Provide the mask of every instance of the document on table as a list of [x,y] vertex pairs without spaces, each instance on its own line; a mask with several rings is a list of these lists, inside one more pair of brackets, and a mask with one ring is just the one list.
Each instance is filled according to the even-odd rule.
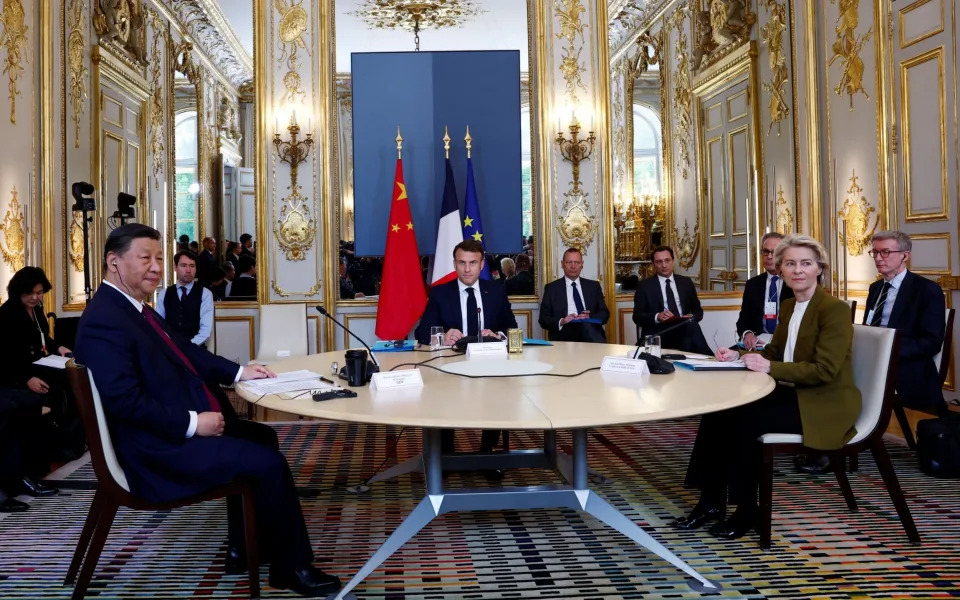
[[318,373],[307,370],[300,370],[278,374],[276,378],[268,378],[246,381],[242,382],[251,392],[262,395],[318,389],[324,386]]
[[735,361],[725,362],[713,360],[706,360],[688,359],[686,360],[676,361],[672,364],[691,370],[698,371],[712,371],[735,370],[746,370],[746,365],[741,361]]
[[70,358],[58,355],[49,355],[34,361],[34,364],[58,369],[65,369],[66,365]]

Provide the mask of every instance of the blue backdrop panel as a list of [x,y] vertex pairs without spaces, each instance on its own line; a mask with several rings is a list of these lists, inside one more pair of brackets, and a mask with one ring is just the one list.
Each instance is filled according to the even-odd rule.
[[522,247],[520,93],[519,51],[356,53],[352,54],[355,231],[356,253],[363,256],[383,255],[397,153],[395,140],[398,124],[402,135],[404,176],[421,255],[433,255],[444,181],[444,125],[450,129],[451,159],[461,211],[466,187],[466,152],[463,138],[468,124],[472,138],[472,157],[484,231],[484,240],[488,253],[517,253]]

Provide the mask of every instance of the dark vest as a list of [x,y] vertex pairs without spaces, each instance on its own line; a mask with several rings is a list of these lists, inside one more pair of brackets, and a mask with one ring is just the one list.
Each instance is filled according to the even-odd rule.
[[163,303],[165,312],[165,320],[170,327],[191,339],[198,333],[200,326],[200,312],[204,287],[195,281],[191,290],[183,301],[180,300],[180,285],[169,288],[165,294]]

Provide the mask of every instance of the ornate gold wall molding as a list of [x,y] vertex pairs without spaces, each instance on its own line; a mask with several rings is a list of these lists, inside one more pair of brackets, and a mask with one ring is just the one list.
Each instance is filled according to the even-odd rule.
[[[612,150],[613,180],[614,184],[613,193],[617,196],[622,198],[627,192],[627,173],[628,153],[633,144],[627,139],[628,128],[627,124],[629,120],[627,113],[628,109],[624,97],[627,89],[631,88],[633,83],[627,79],[630,71],[626,63],[627,59],[621,59],[614,64],[611,73],[613,83],[612,90],[612,125],[613,145]],[[633,197],[631,189],[628,197]],[[632,105],[628,108],[632,113]]]
[[[853,96],[859,91],[869,100],[869,96],[863,88],[864,63],[860,55],[863,45],[871,39],[873,32],[872,26],[864,35],[857,36],[856,32],[859,22],[859,8],[860,0],[839,0],[839,13],[836,23],[836,38],[832,45],[832,55],[826,66],[832,66],[837,59],[841,59],[841,76],[834,91],[838,96],[845,93],[849,96],[850,110],[853,111]],[[831,4],[837,4],[837,0],[831,0]]]
[[18,80],[24,71],[23,62],[23,48],[27,40],[26,35],[28,28],[25,22],[25,15],[21,0],[4,0],[0,22],[2,29],[0,33],[0,44],[6,48],[7,54],[4,64],[3,73],[7,75],[9,79],[8,89],[11,103],[10,114],[10,122],[16,124],[16,98],[19,94]]
[[686,11],[678,10],[675,14],[674,25],[677,32],[677,42],[675,48],[675,55],[676,67],[674,74],[673,102],[672,106],[677,126],[678,160],[680,164],[682,178],[688,179],[690,163],[690,138],[692,130],[692,85],[687,46],[687,36],[685,28]]
[[751,10],[748,2],[741,0],[708,0],[705,10],[699,10],[700,2],[696,0],[692,14],[692,21],[694,36],[691,65],[693,71],[698,72],[729,54],[750,40],[752,28],[756,21],[756,15]]
[[321,281],[317,281],[312,288],[304,292],[288,292],[278,285],[275,279],[271,281],[271,287],[274,292],[281,297],[300,296],[314,296],[319,292],[322,286]]
[[69,92],[72,105],[75,139],[74,148],[80,148],[80,117],[83,112],[84,102],[87,97],[87,79],[89,72],[85,65],[86,42],[84,13],[86,9],[84,0],[72,0],[68,10],[70,17],[69,26],[70,30],[67,41],[67,56],[70,75]]
[[863,189],[857,182],[858,178],[853,170],[850,180],[851,185],[847,192],[848,196],[837,216],[846,223],[846,237],[841,232],[839,236],[840,242],[846,245],[848,253],[852,256],[857,256],[863,253],[879,222],[879,218],[874,216],[872,228],[870,226],[871,214],[875,212],[875,208],[868,203],[866,197],[862,195]]
[[306,95],[302,88],[302,78],[299,71],[298,49],[302,49],[309,57],[309,51],[304,38],[308,28],[309,21],[307,12],[302,6],[303,0],[274,0],[275,7],[280,16],[277,28],[277,45],[281,52],[277,59],[277,64],[282,66],[285,61],[287,70],[282,79],[286,90],[280,101],[283,104],[302,102]]
[[[566,83],[566,91],[571,103],[575,106],[578,102],[577,90],[587,91],[581,77],[587,71],[580,61],[580,57],[585,39],[585,30],[590,26],[582,21],[581,16],[586,10],[580,0],[555,0],[554,7],[560,22],[560,31],[556,35],[557,39],[566,40],[566,44],[561,47],[561,59],[560,70]],[[582,44],[577,48],[576,39],[579,35]]]
[[146,12],[142,0],[93,0],[93,23],[95,31],[99,37],[99,45],[108,50],[136,71],[147,64],[146,45]]
[[161,42],[170,44],[165,25],[157,12],[151,11],[151,21],[153,32],[153,40],[151,48],[150,109],[149,119],[150,129],[149,145],[152,156],[154,189],[159,190],[162,177],[165,171],[165,140],[164,127],[166,114],[164,104],[165,94],[163,74],[164,70],[163,58],[164,54],[161,49]]
[[75,271],[82,273],[84,270],[84,258],[85,250],[83,242],[82,229],[76,220],[76,213],[73,213],[74,219],[71,223],[69,230],[69,261],[72,265]]
[[4,244],[0,246],[3,261],[14,271],[20,270],[25,265],[25,249],[26,243],[25,218],[20,206],[17,190],[15,185],[11,192],[11,200],[4,218],[0,225],[0,230],[4,235]]
[[793,232],[794,219],[784,195],[784,191],[781,185],[777,192],[776,207],[777,205],[776,230],[785,235],[787,235]]
[[781,123],[788,115],[790,111],[786,101],[783,87],[787,80],[788,74],[784,52],[783,34],[786,29],[786,10],[785,5],[774,0],[765,0],[765,5],[769,13],[769,19],[760,31],[763,42],[768,46],[769,58],[769,64],[772,74],[771,81],[763,83],[763,87],[770,95],[769,105],[770,119],[768,130],[768,136],[775,124],[778,129],[778,136],[781,132]]
[[587,200],[588,195],[581,190],[572,189],[564,194],[564,200],[557,217],[557,230],[565,246],[579,248],[584,255],[592,242],[599,225],[596,216],[596,204]]
[[693,233],[690,232],[689,227],[688,220],[685,218],[683,234],[682,236],[676,228],[675,229],[677,259],[682,269],[690,269],[696,261],[699,251],[700,240],[699,225],[699,220],[695,221],[695,227]]

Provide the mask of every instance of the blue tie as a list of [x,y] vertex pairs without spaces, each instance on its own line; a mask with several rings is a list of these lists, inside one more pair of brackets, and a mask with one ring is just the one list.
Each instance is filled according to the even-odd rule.
[[575,306],[578,315],[584,312],[584,305],[581,298],[580,294],[578,290],[576,282],[571,282],[572,293],[573,299]]
[[[771,302],[778,306],[778,299],[777,282],[780,277],[773,275],[770,282],[770,287],[768,297],[768,302]],[[776,328],[777,322],[776,314],[771,318],[765,318],[764,331],[767,333],[772,334]]]
[[478,309],[478,305],[473,286],[465,288],[468,295],[466,304],[467,318],[467,337],[477,337],[480,332],[478,326],[478,317],[477,313]]

